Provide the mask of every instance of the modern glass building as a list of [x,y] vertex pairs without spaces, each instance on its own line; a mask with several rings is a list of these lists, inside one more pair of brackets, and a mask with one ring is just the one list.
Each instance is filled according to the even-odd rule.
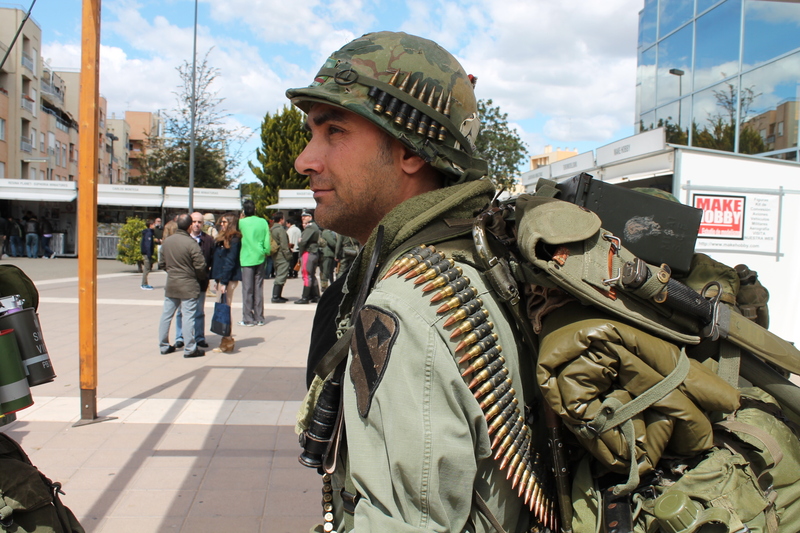
[[637,90],[636,102],[637,132],[665,126],[668,142],[748,154],[759,154],[782,159],[800,161],[798,152],[800,84],[800,3],[795,0],[645,0],[639,23]]

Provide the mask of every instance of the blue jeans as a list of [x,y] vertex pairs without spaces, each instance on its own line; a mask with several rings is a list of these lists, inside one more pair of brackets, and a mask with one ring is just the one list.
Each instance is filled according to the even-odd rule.
[[39,236],[34,233],[28,233],[25,237],[26,246],[27,250],[27,258],[37,258],[38,254],[39,244]]
[[16,257],[21,257],[25,255],[24,244],[23,246],[22,237],[18,236],[10,236],[10,246],[9,251],[11,256]]
[[41,237],[41,246],[43,249],[43,256],[48,257],[48,258],[53,255],[53,252],[49,245],[52,239],[52,235],[48,236],[45,235]]
[[169,330],[172,319],[179,307],[182,312],[182,328],[190,333],[184,347],[185,355],[195,351],[196,347],[196,342],[194,336],[194,320],[192,320],[196,313],[198,298],[184,299],[165,297],[163,310],[159,326],[159,342],[160,350],[163,354],[170,347],[169,338]]
[[[194,327],[194,338],[196,342],[205,341],[204,329],[205,327],[205,320],[204,305],[206,297],[205,291],[201,291],[197,301],[197,309],[195,314]],[[182,322],[182,310],[178,308],[176,322],[176,341],[184,341]]]

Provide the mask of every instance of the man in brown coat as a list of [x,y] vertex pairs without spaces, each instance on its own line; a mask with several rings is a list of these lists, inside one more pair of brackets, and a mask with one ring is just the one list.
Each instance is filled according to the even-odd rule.
[[162,256],[158,267],[167,271],[164,306],[159,326],[160,350],[162,354],[175,352],[175,346],[169,344],[169,331],[172,319],[179,306],[182,312],[182,326],[185,336],[184,357],[201,357],[205,353],[197,347],[194,330],[195,317],[200,293],[200,283],[206,279],[206,264],[201,250],[197,243],[188,233],[192,220],[188,214],[182,214],[177,219],[177,231],[167,239],[164,239]]

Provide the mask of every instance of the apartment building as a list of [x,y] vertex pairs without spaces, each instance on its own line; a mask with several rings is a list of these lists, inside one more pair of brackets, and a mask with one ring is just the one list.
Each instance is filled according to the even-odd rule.
[[154,134],[159,137],[162,133],[163,123],[160,114],[156,113],[135,111],[125,111],[125,121],[129,126],[129,142],[128,146],[129,168],[129,178],[131,183],[142,183],[144,171],[145,160],[149,138]]
[[558,148],[554,151],[552,145],[546,145],[542,154],[535,155],[530,157],[530,168],[532,170],[578,155],[578,151],[574,149],[564,149]]

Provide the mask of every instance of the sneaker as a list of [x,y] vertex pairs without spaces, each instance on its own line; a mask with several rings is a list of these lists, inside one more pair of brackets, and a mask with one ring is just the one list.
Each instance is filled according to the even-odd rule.
[[256,325],[255,324],[247,323],[243,321],[239,321],[237,324],[240,326],[248,327],[252,327]]
[[209,346],[207,342],[203,340],[204,341],[199,341],[195,344],[198,346],[202,348],[208,348]]
[[184,358],[188,358],[201,357],[205,355],[205,351],[198,349],[196,349],[192,352],[188,353],[184,353]]
[[50,260],[51,259],[55,258],[56,254],[54,251],[50,256]]
[[255,324],[257,326],[263,326],[267,323],[264,321],[260,321]]
[[175,344],[175,348],[183,348],[184,346],[184,342],[181,340],[177,340]]
[[141,289],[144,290],[153,290],[153,287],[149,285],[141,285]]
[[164,355],[172,353],[176,351],[176,349],[174,345],[170,345],[166,350],[162,351],[161,354]]

